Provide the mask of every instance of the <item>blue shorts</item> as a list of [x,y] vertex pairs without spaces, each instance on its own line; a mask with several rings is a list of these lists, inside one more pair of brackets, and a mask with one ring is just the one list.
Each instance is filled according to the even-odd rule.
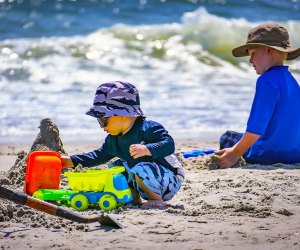
[[125,176],[128,182],[129,186],[138,191],[138,192],[143,199],[147,200],[149,199],[146,193],[140,188],[135,179],[136,174],[150,190],[155,193],[161,196],[164,201],[171,200],[174,196],[179,190],[182,184],[182,177],[175,174],[170,170],[165,167],[153,162],[143,162],[136,164],[133,168],[129,168],[127,162],[121,160],[117,160],[109,165],[109,167],[116,166],[125,166],[126,170]]

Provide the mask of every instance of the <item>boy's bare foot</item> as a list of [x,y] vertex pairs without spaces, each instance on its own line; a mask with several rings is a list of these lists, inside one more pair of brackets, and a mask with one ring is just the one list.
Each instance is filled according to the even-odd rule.
[[143,209],[150,209],[152,208],[163,209],[167,208],[167,205],[162,201],[164,200],[150,200],[147,202],[142,204],[141,207]]

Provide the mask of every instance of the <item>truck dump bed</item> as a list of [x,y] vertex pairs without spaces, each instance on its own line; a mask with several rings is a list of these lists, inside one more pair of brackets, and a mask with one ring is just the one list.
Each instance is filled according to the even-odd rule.
[[125,167],[113,167],[113,168],[102,170],[87,170],[84,172],[67,172],[63,174],[68,178],[68,182],[70,187],[73,191],[95,191],[99,192],[103,191],[105,185],[107,181],[111,181],[112,176],[115,174],[125,171]]

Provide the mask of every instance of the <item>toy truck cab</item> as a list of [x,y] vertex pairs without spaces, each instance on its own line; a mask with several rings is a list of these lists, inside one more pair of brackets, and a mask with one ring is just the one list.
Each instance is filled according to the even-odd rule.
[[83,173],[77,172],[67,172],[63,174],[68,177],[69,186],[70,186],[72,190],[78,192],[70,195],[71,206],[75,209],[79,211],[86,210],[90,204],[98,203],[100,208],[103,210],[110,210],[114,209],[121,203],[126,203],[132,201],[132,195],[125,177],[125,176],[120,173],[126,170],[124,167],[113,167],[113,168],[102,170],[87,170]]

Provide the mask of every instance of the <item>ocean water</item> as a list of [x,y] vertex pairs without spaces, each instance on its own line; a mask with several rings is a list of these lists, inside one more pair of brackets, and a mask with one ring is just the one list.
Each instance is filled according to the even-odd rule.
[[[155,120],[161,123],[176,137],[187,137],[196,138],[202,135],[221,133],[228,129],[244,131],[254,93],[255,83],[257,76],[253,68],[248,63],[248,58],[234,58],[231,54],[231,49],[244,43],[249,29],[263,22],[278,22],[289,30],[292,47],[300,47],[300,0],[253,0],[249,1],[227,0],[155,0],[151,1],[93,0],[88,1],[64,0],[51,1],[41,0],[0,0],[0,141],[5,142],[32,139],[36,136],[40,119],[49,117],[59,126],[62,138],[66,140],[74,138],[79,140],[102,138],[106,135],[101,131],[95,119],[84,114],[92,104],[96,87],[102,83],[114,80],[123,80],[135,84],[140,92],[142,108],[149,119]],[[298,59],[288,63],[295,77],[300,81],[300,63]]]

